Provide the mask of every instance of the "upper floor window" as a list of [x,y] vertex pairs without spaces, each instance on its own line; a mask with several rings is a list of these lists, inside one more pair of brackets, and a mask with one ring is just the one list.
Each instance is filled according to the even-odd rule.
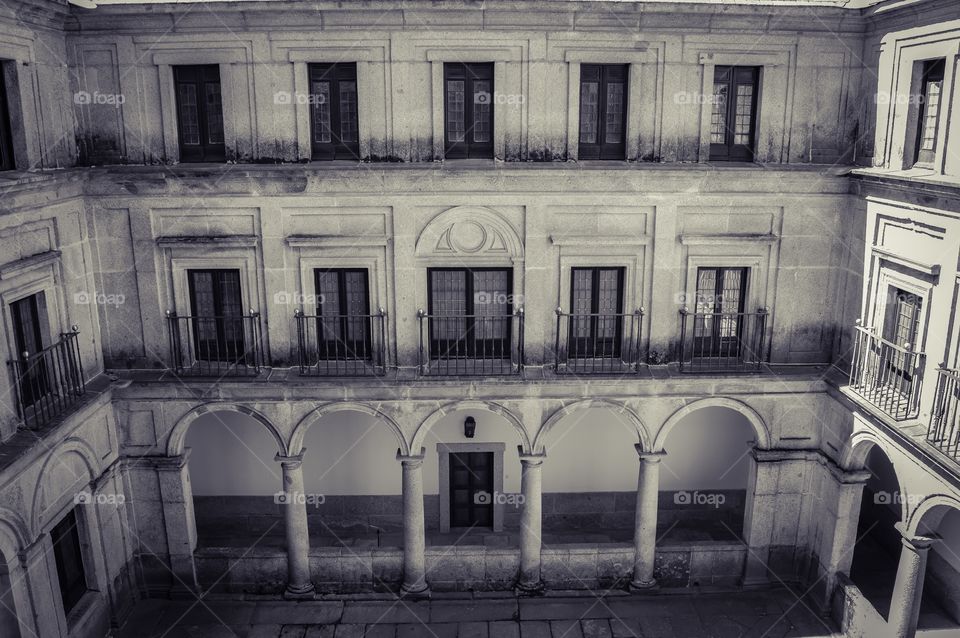
[[21,368],[18,378],[20,398],[23,407],[29,407],[46,395],[50,387],[50,380],[45,358],[36,356],[49,342],[49,327],[47,321],[45,299],[43,293],[38,293],[11,303],[12,324],[14,336],[14,344],[17,350],[17,358],[20,362]]
[[316,269],[315,274],[315,284],[317,296],[318,342],[318,355],[322,359],[369,358],[371,351],[370,309],[368,289],[368,271],[364,269],[336,269],[324,270]]
[[8,98],[6,85],[7,79],[4,71],[3,64],[0,64],[0,170],[10,170],[15,168],[15,163],[13,151],[12,135]]
[[626,102],[628,69],[627,65],[593,65],[583,64],[581,68],[580,91],[580,124],[578,158],[583,159],[625,159]]
[[444,67],[445,105],[444,127],[445,141],[445,158],[493,158],[493,97],[494,93],[493,76],[493,64],[487,63],[468,64],[458,63],[445,63]]
[[240,283],[240,271],[235,269],[192,269],[187,271],[191,309],[191,331],[193,335],[193,345],[196,358],[200,360],[233,362],[242,359],[245,353],[243,308]]
[[88,589],[81,548],[76,511],[74,508],[51,530],[51,536],[59,586],[65,614],[69,614],[81,599]]
[[222,161],[226,160],[220,74],[218,65],[174,66],[179,134],[180,160],[184,162],[201,162]]
[[756,138],[756,121],[759,67],[715,66],[711,127],[710,160],[731,160],[752,161],[754,157]]
[[927,61],[923,63],[919,95],[919,104],[917,126],[917,139],[914,163],[932,163],[934,160],[940,116],[941,97],[943,85],[945,65],[945,59]]
[[744,316],[747,275],[747,267],[699,267],[697,273],[696,304],[693,335],[693,351],[695,356],[734,356],[739,353],[741,345],[741,336],[744,331]]
[[512,313],[512,273],[511,269],[487,268],[430,268],[428,272],[429,286],[430,340],[431,354],[445,356],[452,355],[474,357],[509,356]]
[[359,158],[358,99],[356,71],[356,63],[340,63],[338,64],[309,64],[311,132],[312,159],[317,160],[350,159],[355,160]]
[[619,356],[620,352],[622,325],[624,268],[585,268],[577,267],[571,269],[571,307],[569,351],[570,356],[581,357]]

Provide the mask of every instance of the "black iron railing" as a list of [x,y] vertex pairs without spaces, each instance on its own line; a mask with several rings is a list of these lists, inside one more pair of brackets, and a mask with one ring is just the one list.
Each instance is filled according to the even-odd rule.
[[380,307],[376,314],[360,315],[305,315],[297,309],[296,314],[300,374],[306,376],[358,376],[381,375],[385,370],[385,311]]
[[765,337],[769,310],[763,307],[756,312],[716,312],[698,313],[684,308],[680,310],[681,328],[679,354],[679,367],[682,372],[759,372],[767,359]]
[[22,352],[19,359],[8,362],[12,373],[19,416],[27,428],[36,429],[48,423],[71,408],[86,393],[78,340],[79,328],[72,325],[71,331],[60,335],[59,341],[35,353]]
[[938,371],[938,376],[936,390],[928,428],[927,441],[954,460],[960,462],[960,415],[960,371],[941,367]]
[[175,312],[167,311],[171,368],[178,376],[256,376],[264,365],[264,353],[262,345],[262,333],[259,313],[251,310],[248,315],[236,316],[178,316]]
[[519,374],[523,370],[524,311],[521,307],[511,315],[430,315],[422,310],[418,311],[419,329],[419,375],[424,376],[496,375]]
[[561,308],[556,308],[555,369],[558,373],[589,374],[620,374],[638,371],[643,312],[642,308],[631,313],[595,314],[578,314],[564,313]]
[[911,344],[897,345],[875,334],[873,329],[861,326],[858,321],[854,351],[850,375],[850,389],[870,403],[896,420],[915,418],[918,414],[925,354],[913,349]]

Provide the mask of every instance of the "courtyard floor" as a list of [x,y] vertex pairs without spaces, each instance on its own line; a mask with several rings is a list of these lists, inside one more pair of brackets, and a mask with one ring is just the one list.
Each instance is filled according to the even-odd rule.
[[834,623],[815,614],[788,589],[762,591],[690,594],[630,595],[614,591],[603,597],[584,592],[553,592],[538,598],[516,598],[508,593],[476,594],[435,594],[430,601],[413,601],[373,595],[303,602],[260,600],[142,601],[119,633],[120,638],[410,638],[786,638],[839,637]]

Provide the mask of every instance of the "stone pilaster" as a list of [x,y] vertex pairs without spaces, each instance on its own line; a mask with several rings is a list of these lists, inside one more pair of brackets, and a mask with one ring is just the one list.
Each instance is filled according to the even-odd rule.
[[429,589],[426,581],[425,556],[425,529],[422,469],[425,451],[422,447],[419,455],[403,455],[398,451],[397,458],[402,464],[403,526],[404,541],[403,556],[403,582],[400,588],[403,594],[409,596],[422,596],[429,595]]
[[893,593],[891,600],[888,625],[891,638],[913,638],[916,633],[921,604],[924,579],[929,548],[937,540],[935,537],[913,536],[907,533],[902,523],[897,523],[897,527],[903,536],[900,559]]
[[193,555],[197,545],[196,529],[188,466],[190,451],[188,447],[180,456],[154,458],[153,462],[158,475],[169,559],[169,568],[173,576],[171,595],[175,596],[190,595],[199,590]]
[[309,534],[304,487],[302,464],[305,448],[297,456],[276,455],[275,460],[280,462],[282,470],[283,491],[285,496],[284,507],[288,569],[287,584],[284,594],[285,598],[313,598],[314,586],[310,578],[309,549]]
[[[22,635],[51,636],[60,636],[59,618],[63,615],[52,612],[58,608],[53,591],[59,585],[54,581],[50,581],[48,576],[47,555],[52,561],[52,542],[48,534],[42,534],[38,539],[18,553],[18,566],[7,573],[13,594]],[[15,580],[17,572],[20,578]]]
[[541,575],[542,490],[542,465],[546,454],[525,454],[520,449],[520,459],[522,467],[521,485],[523,500],[521,516],[520,567],[516,588],[522,593],[536,593],[543,590]]
[[665,453],[661,452],[644,452],[640,444],[636,444],[636,448],[640,458],[635,516],[635,526],[634,543],[635,547],[634,568],[630,588],[636,590],[648,590],[656,588],[657,583],[654,577],[655,557],[656,550],[660,462]]

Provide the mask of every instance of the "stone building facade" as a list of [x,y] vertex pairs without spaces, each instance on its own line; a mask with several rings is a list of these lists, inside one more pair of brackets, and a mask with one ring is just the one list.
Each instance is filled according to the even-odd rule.
[[912,636],[929,621],[960,627],[960,428],[957,424],[960,257],[960,84],[956,81],[960,17],[952,1],[884,2],[469,2],[105,4],[92,9],[46,0],[17,1],[0,6],[0,161],[0,354],[7,364],[0,433],[0,636],[96,636],[122,623],[140,598],[245,593],[311,597],[320,592],[394,591],[413,596],[441,590],[760,587],[790,584],[805,592],[803,603],[835,618],[847,634]]

